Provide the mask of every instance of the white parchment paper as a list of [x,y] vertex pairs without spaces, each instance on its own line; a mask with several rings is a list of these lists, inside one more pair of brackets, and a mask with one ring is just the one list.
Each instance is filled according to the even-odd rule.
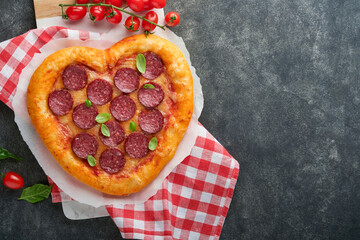
[[[61,189],[73,199],[80,203],[83,203],[98,208],[102,206],[111,204],[120,205],[131,203],[141,203],[145,201],[155,194],[161,187],[163,181],[168,175],[185,157],[189,155],[198,134],[198,127],[197,120],[201,113],[203,106],[203,98],[200,80],[191,64],[190,56],[182,39],[168,29],[165,32],[158,28],[155,34],[169,40],[178,46],[183,53],[190,66],[194,81],[194,113],[186,134],[180,144],[174,157],[164,168],[156,178],[146,187],[142,190],[129,196],[121,197],[105,194],[90,187],[77,180],[63,170],[47,149],[33,126],[29,117],[26,106],[26,91],[32,74],[45,58],[56,51],[71,46],[87,46],[102,49],[106,49],[116,42],[124,38],[133,34],[126,31],[120,25],[118,29],[110,31],[101,35],[100,39],[95,40],[91,39],[84,41],[79,40],[72,36],[66,39],[60,39],[51,41],[40,49],[41,53],[35,55],[31,62],[24,68],[20,76],[16,94],[13,100],[13,106],[15,114],[15,120],[25,141],[45,172]],[[159,22],[162,22],[164,15],[162,10],[159,10]]]

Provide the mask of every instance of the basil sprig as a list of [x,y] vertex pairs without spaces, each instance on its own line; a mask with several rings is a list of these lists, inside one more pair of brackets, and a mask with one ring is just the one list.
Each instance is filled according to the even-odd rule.
[[138,54],[136,58],[136,65],[139,72],[143,74],[144,72],[145,74],[146,64],[146,60],[143,54]]
[[52,186],[53,185],[36,184],[34,186],[28,187],[23,190],[21,195],[19,199],[18,197],[18,200],[23,200],[33,203],[39,202],[48,198],[51,192]]
[[129,124],[129,128],[131,132],[134,132],[135,131],[137,126],[135,122],[131,121]]
[[110,137],[110,132],[108,128],[105,124],[102,124],[101,127],[101,132],[104,136],[109,137]]
[[148,148],[153,151],[154,150],[155,150],[158,144],[158,139],[155,137],[154,137],[149,141]]
[[92,104],[92,102],[88,99],[86,99],[85,104],[87,108],[90,108]]
[[110,118],[110,114],[108,113],[101,113],[97,115],[95,119],[95,121],[99,123],[103,123],[107,122]]
[[23,159],[17,156],[16,156],[8,151],[8,150],[1,148],[0,149],[0,159],[12,158],[18,160],[18,161],[22,161]]
[[144,87],[144,89],[153,89],[156,87],[152,84],[145,84]]
[[97,163],[95,158],[93,156],[89,155],[87,157],[88,164],[92,167],[94,167],[96,164]]

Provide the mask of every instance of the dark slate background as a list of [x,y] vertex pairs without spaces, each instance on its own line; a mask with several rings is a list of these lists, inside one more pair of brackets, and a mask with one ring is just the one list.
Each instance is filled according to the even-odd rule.
[[[168,0],[166,11],[178,11],[182,19],[181,25],[172,30],[183,38],[191,55],[192,63],[201,79],[205,100],[205,105],[200,121],[228,150],[240,163],[240,173],[230,208],[220,239],[360,239],[360,175],[359,171],[360,151],[360,1],[302,0],[247,0],[190,0],[182,1]],[[8,190],[0,183],[0,239],[120,239],[120,234],[110,218],[74,221],[65,218],[60,204],[52,204],[50,199],[34,205],[16,200],[21,191]],[[0,172],[15,171],[24,176],[27,186],[37,183],[46,183],[46,176],[24,142],[14,121],[13,112],[0,102],[0,146],[26,159],[20,163],[10,160],[1,161]],[[2,1],[0,3],[0,41],[14,37],[36,27],[32,0]]]

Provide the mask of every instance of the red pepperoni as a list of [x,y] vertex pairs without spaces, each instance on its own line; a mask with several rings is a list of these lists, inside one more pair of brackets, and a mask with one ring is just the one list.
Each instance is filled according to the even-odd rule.
[[102,169],[106,172],[110,174],[114,174],[120,171],[124,166],[126,161],[124,155],[120,150],[115,148],[111,148],[106,150],[101,154],[99,162]]
[[78,127],[83,129],[87,129],[91,128],[96,125],[96,123],[95,119],[98,114],[98,110],[97,109],[93,104],[90,108],[86,107],[85,103],[82,103],[75,108],[73,112],[73,120],[74,122]]
[[125,93],[130,93],[138,89],[139,85],[140,78],[139,74],[136,70],[129,68],[120,68],[116,73],[114,79],[115,86],[122,92]]
[[159,132],[163,127],[164,122],[164,118],[161,112],[157,109],[152,109],[154,110],[150,110],[142,111],[139,116],[138,120],[140,128],[146,133],[151,134]]
[[62,74],[62,78],[64,86],[69,90],[79,90],[85,87],[87,83],[88,79],[87,73],[86,72],[84,68],[78,65],[71,65],[66,67]]
[[99,105],[103,105],[111,100],[113,92],[113,91],[112,87],[110,83],[102,79],[96,79],[89,84],[87,88],[87,95],[90,101],[95,104]]
[[136,105],[134,101],[128,96],[126,95],[122,95],[113,99],[110,106],[110,110],[115,119],[119,121],[126,121],[130,119],[134,116],[136,109]]
[[104,124],[108,127],[110,133],[110,137],[108,137],[104,136],[101,132],[101,129],[99,129],[99,133],[100,139],[105,145],[112,147],[114,147],[120,144],[125,138],[125,133],[123,128],[120,123],[119,123],[116,121],[109,121]]
[[73,152],[74,152],[76,156],[80,157],[78,158],[86,159],[88,155],[92,155],[93,157],[96,153],[98,148],[98,143],[95,137],[92,135],[88,133],[81,133],[76,135],[71,144]]
[[136,132],[138,133],[133,133],[129,135],[125,141],[125,150],[128,155],[133,158],[141,158],[147,155],[149,151],[148,147],[149,141],[147,137],[142,133]]
[[72,96],[68,91],[64,89],[59,89],[61,90],[56,90],[50,93],[48,99],[48,105],[51,111],[56,115],[61,116],[65,115],[72,109],[73,105],[73,100]]
[[[141,86],[141,87],[138,92],[138,98],[141,104],[146,107],[149,108],[153,108],[157,106],[163,101],[164,97],[164,93],[160,85],[157,84],[152,82],[148,82]],[[151,89],[149,88],[144,88],[145,84],[151,84],[156,88]]]
[[146,67],[145,72],[142,76],[147,79],[151,80],[156,78],[161,75],[161,74],[164,70],[164,66],[162,60],[158,55],[153,52],[148,52],[144,54],[146,62]]

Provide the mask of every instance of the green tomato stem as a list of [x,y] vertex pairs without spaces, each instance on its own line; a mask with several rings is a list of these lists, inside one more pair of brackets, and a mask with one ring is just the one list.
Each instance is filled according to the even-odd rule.
[[126,8],[120,8],[110,4],[99,3],[93,4],[95,3],[89,4],[80,4],[74,3],[76,4],[59,4],[59,6],[63,8],[63,7],[76,6],[83,6],[88,8],[93,6],[97,6],[112,7],[114,10],[114,8],[129,15],[136,17],[148,22],[153,25],[157,26],[163,30],[165,30],[165,25],[160,25],[156,23],[149,20],[142,16],[134,14],[126,10],[124,9]]

